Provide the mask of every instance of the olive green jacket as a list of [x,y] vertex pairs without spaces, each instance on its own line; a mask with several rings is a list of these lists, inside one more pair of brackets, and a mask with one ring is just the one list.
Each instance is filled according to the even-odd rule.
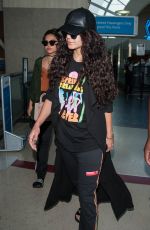
[[40,57],[35,60],[33,72],[30,85],[29,94],[29,98],[33,103],[33,108],[31,114],[31,118],[35,117],[34,116],[34,105],[37,101],[38,103],[40,98],[41,92],[41,78],[42,62],[42,58],[44,57]]

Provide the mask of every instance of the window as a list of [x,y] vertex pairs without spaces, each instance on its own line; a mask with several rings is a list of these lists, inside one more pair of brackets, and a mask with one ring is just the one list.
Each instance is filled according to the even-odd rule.
[[131,0],[92,0],[90,4],[89,9],[94,15],[101,16],[108,15],[106,16],[110,15],[109,16],[117,15],[116,11],[120,10],[124,10],[126,6],[129,2]]

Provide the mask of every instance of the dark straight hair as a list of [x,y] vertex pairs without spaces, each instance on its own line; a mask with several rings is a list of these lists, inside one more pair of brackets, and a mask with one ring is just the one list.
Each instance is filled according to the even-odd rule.
[[55,36],[57,36],[55,37],[59,40],[61,37],[61,36],[56,28],[52,28],[54,29],[47,30],[44,34],[42,40],[45,40],[45,37],[50,34],[53,34]]

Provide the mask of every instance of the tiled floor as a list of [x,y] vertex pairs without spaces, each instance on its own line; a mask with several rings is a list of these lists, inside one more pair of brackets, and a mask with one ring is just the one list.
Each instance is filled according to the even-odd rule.
[[[78,230],[78,225],[74,219],[74,214],[79,205],[78,199],[74,196],[70,203],[59,203],[56,207],[49,211],[44,212],[43,208],[49,191],[53,176],[53,167],[55,155],[55,148],[54,143],[51,147],[49,158],[49,171],[46,177],[44,188],[40,189],[32,189],[32,183],[35,179],[34,166],[33,162],[35,157],[27,144],[23,150],[18,152],[0,152],[0,165],[1,169],[0,174],[0,230]],[[143,156],[143,147],[146,139],[147,129],[146,131],[147,121],[147,96],[145,96],[143,100],[139,100],[137,95],[126,98],[122,95],[117,98],[114,105],[113,121],[114,125],[115,143],[114,150],[112,153],[112,158],[117,171],[125,181],[131,193],[135,207],[135,211],[128,212],[117,222],[112,211],[110,204],[101,204],[99,212],[99,230],[149,230],[150,208],[150,167],[146,166]],[[15,128],[18,134],[22,134],[26,130],[27,132],[27,123],[18,123]],[[8,167],[10,160],[15,161],[13,165]]]

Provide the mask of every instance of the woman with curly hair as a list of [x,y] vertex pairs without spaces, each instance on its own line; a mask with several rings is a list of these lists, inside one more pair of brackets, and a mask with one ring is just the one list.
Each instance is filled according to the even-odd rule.
[[[113,75],[112,65],[101,36],[96,31],[96,23],[93,15],[88,9],[80,8],[72,11],[67,15],[64,25],[60,29],[64,38],[59,43],[57,53],[52,62],[50,73],[50,89],[47,93],[47,97],[40,115],[33,128],[29,136],[29,142],[32,148],[36,151],[36,143],[40,130],[41,125],[51,112],[52,117],[52,121],[55,127],[55,142],[57,147],[55,164],[56,166],[54,180],[45,206],[45,210],[52,208],[60,200],[70,201],[72,192],[78,195],[81,209],[81,213],[79,226],[79,230],[92,230],[96,228],[97,210],[97,198],[96,191],[98,187],[101,176],[102,164],[104,162],[106,154],[113,149],[114,140],[113,136],[112,119],[112,104],[117,92]],[[124,204],[124,211],[127,209],[126,204]],[[130,203],[132,207],[132,199]]]

